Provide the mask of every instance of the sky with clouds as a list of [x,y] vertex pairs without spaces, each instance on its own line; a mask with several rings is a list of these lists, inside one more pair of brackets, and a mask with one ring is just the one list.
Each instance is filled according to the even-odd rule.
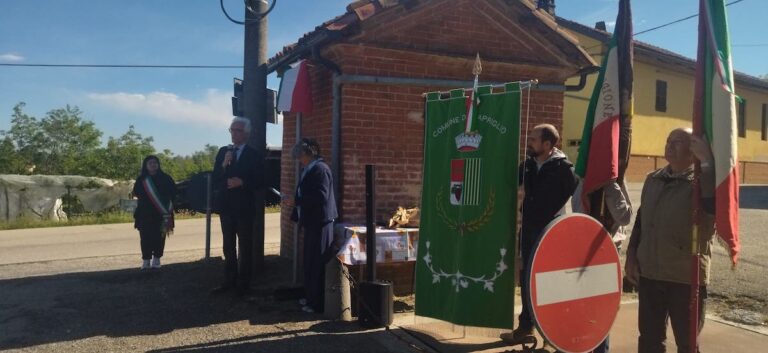
[[[0,0],[0,63],[69,64],[214,65],[243,65],[243,28],[225,19],[218,0]],[[206,144],[221,145],[229,143],[227,129],[231,116],[232,77],[242,77],[242,69],[53,68],[0,66],[0,130],[9,128],[13,105],[22,101],[27,103],[25,111],[41,119],[47,111],[67,105],[78,105],[106,136],[120,136],[132,124],[143,136],[153,136],[158,150],[169,149],[178,154],[188,154],[202,149]],[[735,69],[753,75],[768,74],[768,42],[763,17],[768,11],[768,0],[745,0],[728,7]],[[350,0],[279,0],[269,19],[268,56],[272,55],[321,23],[343,13]],[[698,9],[698,0],[633,0],[632,5],[636,32],[695,14]],[[557,15],[591,26],[598,21],[606,21],[612,31],[619,0],[556,0]],[[696,19],[692,19],[635,38],[693,58],[696,50]],[[233,18],[243,19],[242,0],[223,0]],[[283,126],[268,124],[268,144],[279,145]],[[275,90],[280,83],[273,74],[267,82]]]

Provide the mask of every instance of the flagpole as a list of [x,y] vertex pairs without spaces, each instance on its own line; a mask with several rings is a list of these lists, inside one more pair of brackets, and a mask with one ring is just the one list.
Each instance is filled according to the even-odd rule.
[[[298,249],[299,227],[298,223],[294,223],[293,226],[292,238],[293,244],[293,263],[292,280],[294,284],[298,284],[298,269],[299,265],[298,260],[299,253]],[[296,115],[295,136],[297,145],[301,141],[302,127],[302,112],[298,112]],[[295,162],[294,173],[295,186],[298,187],[301,165],[297,159]]]
[[630,0],[625,1],[627,2],[622,1],[619,5],[625,16],[621,30],[625,31],[626,41],[617,41],[618,56],[620,62],[625,63],[621,67],[619,76],[620,92],[620,118],[618,158],[619,162],[617,182],[621,187],[625,186],[625,177],[630,161],[631,155],[633,105],[633,90],[634,72],[633,68],[634,56],[634,46],[632,17]]
[[477,89],[478,85],[479,77],[482,71],[481,61],[478,51],[474,64],[473,69],[474,79],[473,86],[470,98],[469,107],[467,113],[465,129],[465,133],[470,133],[473,121],[473,117],[476,104],[474,103],[477,98]]
[[[621,195],[625,197],[624,177],[630,161],[633,78],[633,63],[632,14],[629,0],[620,0],[614,33],[607,43],[607,50],[603,57],[601,69],[594,87],[586,115],[575,173],[581,178],[577,192],[581,199],[574,207],[596,219],[606,229],[618,230],[617,222],[612,211],[617,206],[606,203],[604,187],[613,183],[618,184]],[[599,351],[607,350],[608,335],[595,349]],[[619,291],[623,290],[619,284]]]
[[[694,168],[692,211],[691,256],[691,272],[689,308],[690,312],[689,325],[689,353],[698,353],[698,341],[699,303],[700,262],[699,247],[699,215],[701,207],[700,202],[701,191],[700,184],[701,167],[699,161],[695,161]],[[707,17],[705,0],[700,0],[698,45],[693,119],[692,123],[694,136],[699,136],[703,134],[704,97],[705,64],[707,52],[707,39],[709,35],[706,24]]]

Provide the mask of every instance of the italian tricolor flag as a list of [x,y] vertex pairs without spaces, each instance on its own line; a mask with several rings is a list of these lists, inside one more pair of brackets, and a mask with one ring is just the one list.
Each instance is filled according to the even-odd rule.
[[614,33],[609,43],[588,108],[575,171],[582,181],[577,192],[581,191],[582,206],[585,213],[590,213],[589,194],[600,189],[609,182],[619,177],[619,144],[620,122],[623,113],[625,119],[631,119],[632,91],[632,38],[631,13],[628,0],[622,0],[620,6]]
[[739,191],[737,145],[737,121],[736,116],[734,82],[725,4],[723,0],[700,0],[699,43],[695,89],[693,129],[697,136],[705,135],[711,146],[714,157],[716,210],[715,219],[717,233],[727,247],[733,264],[736,264],[740,247],[738,233],[738,205]]
[[292,65],[283,73],[277,100],[277,110],[283,112],[306,113],[311,113],[313,107],[312,102],[310,77],[307,63],[304,59]]

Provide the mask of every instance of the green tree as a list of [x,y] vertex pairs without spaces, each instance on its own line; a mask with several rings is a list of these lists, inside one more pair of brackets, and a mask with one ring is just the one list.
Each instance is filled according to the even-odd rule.
[[203,150],[195,152],[190,156],[184,156],[174,155],[171,151],[166,149],[162,153],[158,155],[161,161],[162,169],[178,181],[189,179],[192,175],[206,171],[211,171],[213,168],[213,164],[218,147],[207,144]]
[[18,154],[15,148],[14,144],[10,138],[6,137],[0,143],[0,174],[25,174],[25,162],[21,155]]
[[38,149],[43,143],[44,138],[38,122],[36,118],[23,112],[23,109],[26,105],[23,101],[14,106],[11,118],[11,128],[7,131],[0,131],[5,140],[9,140],[13,144],[17,158],[21,159],[25,165],[33,166],[39,161],[43,160],[43,156]]
[[11,128],[7,131],[0,132],[4,138],[10,140],[14,146],[16,153],[25,165],[32,167],[34,173],[43,174],[75,174],[83,158],[94,151],[99,145],[102,132],[96,128],[94,123],[83,119],[83,113],[76,107],[66,107],[49,111],[43,119],[38,121],[35,117],[26,114],[23,110],[26,104],[21,102],[14,107],[11,122]]
[[45,163],[38,164],[38,169],[41,174],[82,174],[82,158],[92,153],[100,146],[102,133],[92,121],[84,121],[82,111],[77,107],[70,107],[68,104],[65,108],[55,109],[48,112],[39,124],[43,134],[43,145],[37,150],[47,155]]
[[[42,120],[24,113],[25,103],[20,101],[13,109],[10,130],[0,132],[0,173],[27,174],[31,173],[52,175],[67,174],[99,177],[122,180],[132,180],[139,174],[143,158],[156,152],[152,137],[143,137],[131,124],[126,132],[117,138],[109,137],[105,146],[101,147],[102,132],[98,130],[93,122],[84,120],[83,113],[79,108],[67,106],[49,111]],[[163,170],[178,181],[187,179],[196,173],[212,170],[215,156],[218,150],[218,146],[206,145],[203,150],[195,152],[189,156],[180,156],[167,149],[157,154],[161,162]]]
[[175,156],[168,148],[159,153],[158,156],[162,170],[169,175],[176,181],[183,180],[186,173],[184,170],[184,162],[183,157],[179,156]]
[[212,171],[215,158],[218,151],[219,147],[214,145],[206,144],[203,150],[194,153],[191,157],[192,161],[195,166],[195,173],[206,171]]
[[130,180],[136,178],[140,171],[143,158],[147,156],[155,153],[152,137],[143,137],[140,133],[136,132],[134,126],[130,125],[128,131],[118,138],[110,137],[108,140],[105,148],[97,151],[96,155],[98,161],[94,169],[98,170],[99,176],[113,179]]

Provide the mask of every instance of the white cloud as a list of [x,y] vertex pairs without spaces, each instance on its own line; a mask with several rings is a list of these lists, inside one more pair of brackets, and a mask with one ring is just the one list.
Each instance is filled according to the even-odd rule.
[[222,126],[226,127],[231,119],[231,100],[230,95],[211,88],[202,99],[196,101],[183,98],[175,94],[166,92],[153,92],[145,94],[120,92],[116,93],[93,93],[86,95],[89,99],[125,112],[151,117],[170,122],[181,122],[204,126],[221,128]]
[[25,60],[25,57],[22,56],[14,53],[3,53],[5,54],[0,54],[0,62],[8,62],[6,63],[20,62]]

